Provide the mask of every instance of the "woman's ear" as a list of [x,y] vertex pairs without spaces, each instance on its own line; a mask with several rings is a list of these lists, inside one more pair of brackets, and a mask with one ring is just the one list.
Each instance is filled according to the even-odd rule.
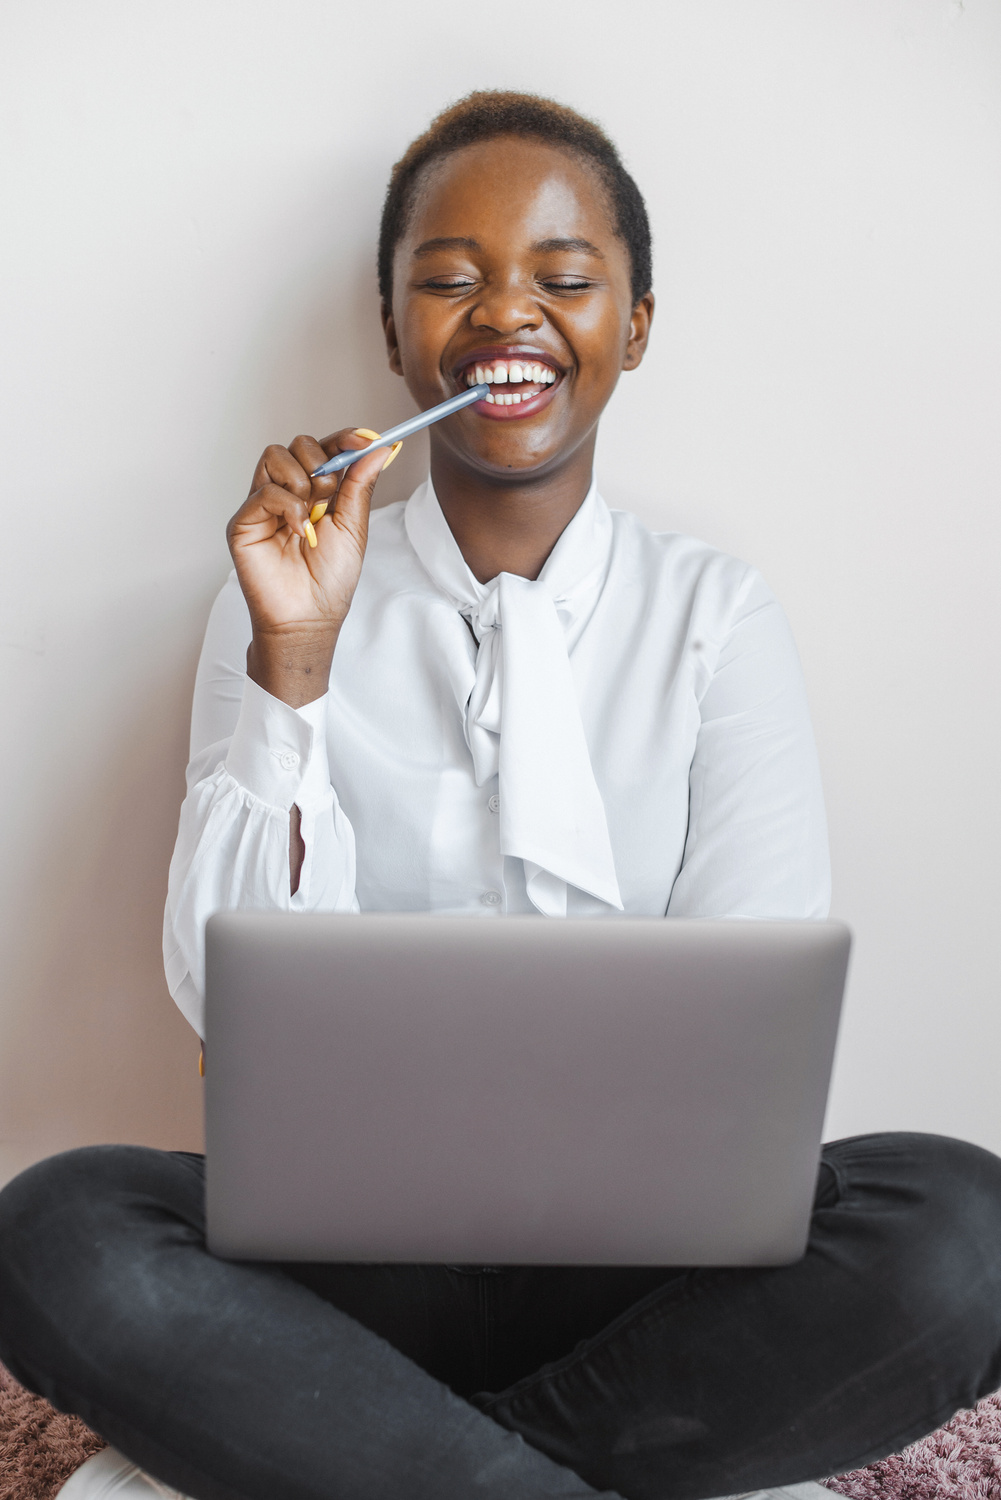
[[390,370],[402,377],[403,373],[402,363],[391,306],[384,299],[381,303],[381,313]]
[[646,351],[655,304],[654,293],[648,292],[635,304],[631,315],[628,340],[622,366],[623,370],[631,370],[639,365]]

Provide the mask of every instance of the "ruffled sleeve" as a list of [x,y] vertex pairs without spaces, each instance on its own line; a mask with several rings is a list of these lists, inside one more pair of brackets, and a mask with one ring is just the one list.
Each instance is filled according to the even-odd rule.
[[[212,608],[196,679],[186,797],[181,809],[178,835],[170,867],[164,925],[164,960],[168,986],[179,1008],[199,1034],[203,1034],[204,930],[207,917],[221,909],[356,911],[354,834],[331,785],[327,756],[327,696],[297,710],[268,694],[245,675],[245,658],[251,635],[250,620],[234,573]],[[300,809],[305,856],[297,893],[290,893],[289,814],[294,805]]]

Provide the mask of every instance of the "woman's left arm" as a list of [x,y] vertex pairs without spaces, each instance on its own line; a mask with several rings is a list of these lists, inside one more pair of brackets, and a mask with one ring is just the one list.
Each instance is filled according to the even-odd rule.
[[691,768],[689,825],[684,856],[666,911],[672,917],[823,918],[830,903],[830,864],[822,786],[800,661],[786,617],[758,573],[750,571],[733,607],[714,673],[701,701],[701,725]]

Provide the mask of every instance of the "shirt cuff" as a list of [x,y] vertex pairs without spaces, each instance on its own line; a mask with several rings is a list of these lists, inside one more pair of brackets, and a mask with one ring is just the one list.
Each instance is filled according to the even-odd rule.
[[271,695],[248,677],[245,681],[239,716],[225,763],[228,773],[257,799],[287,811],[296,803],[302,810],[330,799],[331,792],[326,741],[327,694],[297,710]]

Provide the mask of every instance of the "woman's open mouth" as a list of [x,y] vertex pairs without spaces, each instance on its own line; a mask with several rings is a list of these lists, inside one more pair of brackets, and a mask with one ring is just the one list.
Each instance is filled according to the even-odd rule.
[[491,356],[490,351],[477,351],[471,362],[464,364],[457,376],[461,385],[489,384],[490,392],[484,399],[473,403],[472,409],[481,415],[500,420],[520,419],[534,415],[548,405],[562,379],[562,372],[536,351],[526,350]]

